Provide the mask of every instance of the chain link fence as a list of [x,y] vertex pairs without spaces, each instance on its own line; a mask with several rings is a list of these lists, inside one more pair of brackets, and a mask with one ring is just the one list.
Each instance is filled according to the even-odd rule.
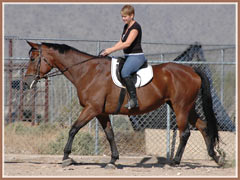
[[[4,122],[9,123],[17,121],[28,121],[34,124],[42,122],[58,123],[64,126],[70,126],[77,118],[82,109],[79,104],[75,88],[64,76],[53,77],[46,80],[41,80],[36,89],[30,90],[24,89],[21,82],[27,67],[29,46],[27,45],[26,40],[31,40],[35,42],[45,42],[64,43],[91,54],[96,55],[104,48],[112,46],[116,41],[97,41],[54,39],[42,39],[11,37],[5,37],[4,46]],[[220,146],[224,149],[229,159],[235,159],[236,151],[236,133],[235,129],[236,121],[236,51],[235,46],[203,45],[204,58],[194,58],[190,63],[183,58],[177,58],[189,45],[183,44],[149,43],[143,42],[143,48],[149,63],[156,64],[173,61],[200,68],[207,74],[211,81],[214,110],[218,120],[220,133],[221,142]],[[114,128],[115,138],[120,155],[155,155],[168,158],[172,158],[178,144],[178,138],[174,112],[166,105],[163,105],[155,111],[143,115],[126,117],[121,115],[111,115],[111,120]],[[102,128],[96,119],[94,119],[80,131],[87,131],[95,141],[88,145],[95,148],[88,154],[106,155],[110,155],[110,148]],[[201,133],[191,126],[191,134],[183,158],[208,158],[206,148]],[[202,111],[200,93],[196,105],[196,109],[200,117],[204,118]],[[123,56],[121,52],[117,52],[112,56]]]

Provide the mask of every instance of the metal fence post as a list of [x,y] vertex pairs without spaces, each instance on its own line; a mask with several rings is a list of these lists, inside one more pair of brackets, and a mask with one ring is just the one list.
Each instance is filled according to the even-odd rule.
[[167,133],[166,137],[167,135],[166,139],[167,143],[166,141],[166,146],[167,150],[166,148],[167,155],[166,153],[167,159],[168,161],[170,158],[170,118],[171,120],[170,108],[168,104],[167,106]]
[[[9,59],[9,71],[8,69],[9,77],[8,75],[9,81],[9,107],[8,112],[9,122],[7,123],[13,122],[12,113],[12,101],[13,97],[12,92],[12,59]],[[9,57],[12,57],[13,55],[13,40],[11,39],[9,39]]]
[[54,113],[52,112],[54,112],[52,104],[53,106],[54,102],[53,103],[54,96],[54,92],[53,83],[50,83],[50,88],[49,86],[50,90],[50,104],[49,108],[50,116],[50,122],[53,123],[54,115]]
[[160,54],[160,59],[162,62],[164,58],[164,54]]
[[[23,121],[23,114],[24,110],[23,105],[24,107],[23,91],[23,83],[20,83],[20,98],[19,113],[19,120],[22,121]],[[23,67],[20,71],[21,75],[22,80],[24,77],[24,70]]]
[[113,119],[114,121],[114,116],[112,115],[110,115],[110,120],[112,128],[113,130],[114,124]]
[[72,108],[73,104],[72,99],[72,83],[70,86],[70,100],[71,98],[70,111],[69,122],[69,126],[73,125],[72,124]]
[[31,103],[32,109],[32,125],[35,125],[36,115],[36,104],[37,90],[38,89],[34,88],[31,93],[32,93],[33,97],[32,104]]
[[45,107],[44,108],[45,114],[44,119],[45,117],[45,122],[48,122],[49,120],[49,86],[48,79],[46,79],[45,82]]
[[98,155],[99,153],[99,146],[98,148],[99,140],[99,136],[98,132],[99,134],[98,124],[98,120],[99,119],[95,118],[95,155]]
[[[99,153],[99,131],[98,124],[98,120],[99,119],[95,118],[95,155],[98,155]],[[100,51],[100,43],[98,40],[97,45],[97,55]]]
[[221,49],[221,60],[222,64],[221,69],[221,86],[220,84],[221,88],[220,87],[221,91],[220,89],[221,96],[220,94],[221,102],[224,106],[224,49]]

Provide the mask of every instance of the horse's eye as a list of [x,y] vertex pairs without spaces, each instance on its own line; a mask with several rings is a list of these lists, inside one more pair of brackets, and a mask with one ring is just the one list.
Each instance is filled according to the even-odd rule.
[[34,61],[35,59],[31,57],[30,60],[30,61]]

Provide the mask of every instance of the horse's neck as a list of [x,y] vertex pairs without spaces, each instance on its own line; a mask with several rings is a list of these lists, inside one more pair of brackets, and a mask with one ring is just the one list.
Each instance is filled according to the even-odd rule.
[[65,71],[64,74],[66,78],[70,80],[74,85],[78,79],[82,76],[82,72],[84,72],[84,63],[80,63],[90,58],[92,57],[84,57],[80,55],[76,54],[73,54],[71,55],[66,54],[62,56],[58,56],[57,66],[60,71]]

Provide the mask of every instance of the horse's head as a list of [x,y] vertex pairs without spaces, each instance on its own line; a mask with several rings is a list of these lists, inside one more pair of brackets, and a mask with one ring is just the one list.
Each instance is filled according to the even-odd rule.
[[46,78],[45,74],[46,75],[54,66],[53,63],[53,59],[52,57],[47,50],[48,49],[47,47],[42,45],[43,44],[38,44],[30,42],[27,41],[27,42],[31,47],[30,51],[29,52],[29,58],[30,58],[26,73],[25,72],[24,82],[24,86],[26,86],[31,89],[32,88],[37,85],[38,80],[42,78]]

